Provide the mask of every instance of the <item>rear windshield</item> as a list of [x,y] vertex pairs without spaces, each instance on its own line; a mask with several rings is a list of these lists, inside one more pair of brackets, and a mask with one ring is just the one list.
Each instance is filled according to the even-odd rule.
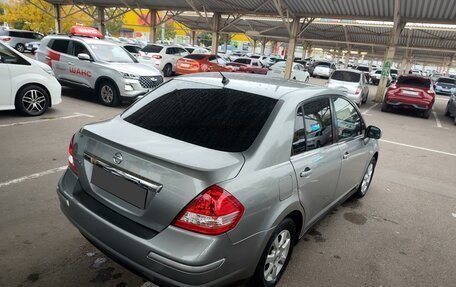
[[456,80],[451,78],[438,78],[437,82],[441,83],[456,84]]
[[332,65],[329,63],[324,62],[320,62],[316,65],[319,66],[329,67]]
[[261,56],[253,55],[250,57],[254,59],[259,59],[260,57]]
[[430,80],[425,78],[413,77],[400,77],[397,81],[397,85],[406,85],[410,86],[419,87],[429,88],[431,84]]
[[185,88],[171,91],[155,99],[124,119],[133,124],[148,130],[183,141],[211,149],[229,152],[243,152],[249,148],[262,128],[278,100],[258,95],[225,88]]
[[369,72],[369,67],[359,66],[355,69],[366,72]]
[[390,74],[398,74],[398,70],[396,69],[390,69]]
[[143,52],[148,53],[160,53],[160,52],[163,48],[162,46],[154,45],[149,45],[145,46],[142,50]]
[[345,71],[336,71],[332,74],[331,79],[334,80],[348,82],[359,82],[360,80],[360,76],[362,76],[358,73],[351,72]]
[[185,58],[187,59],[200,60],[206,57],[206,55],[194,54],[190,54],[184,57]]

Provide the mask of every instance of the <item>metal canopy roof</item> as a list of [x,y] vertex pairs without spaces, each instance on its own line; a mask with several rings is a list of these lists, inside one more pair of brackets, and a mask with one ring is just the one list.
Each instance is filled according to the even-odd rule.
[[[128,6],[136,8],[167,10],[217,12],[224,14],[277,15],[279,10],[286,11],[289,16],[340,19],[375,20],[386,21],[393,21],[394,0],[288,0],[175,0],[45,0],[50,3],[68,5],[72,4],[111,7]],[[400,18],[407,22],[428,23],[441,23],[454,24],[456,17],[456,1],[452,0],[401,0]]]
[[[333,48],[337,46],[344,47],[351,45],[353,49],[358,49],[370,51],[371,47],[382,51],[386,48],[393,26],[389,23],[367,21],[335,22],[320,21],[312,22],[298,38],[302,42],[310,42],[312,45],[329,46]],[[456,26],[448,28],[442,26],[432,25],[407,24],[401,33],[398,45],[400,49],[408,49],[418,51],[432,51],[440,54],[449,56],[456,53]],[[230,21],[229,17],[222,17],[221,22],[221,32],[226,33],[245,33],[254,39],[260,39],[264,38],[272,40],[280,40],[287,41],[289,34],[281,19],[275,18],[244,17],[238,20],[235,25],[229,25]],[[173,18],[192,30],[199,30],[210,31],[212,26],[210,19],[191,13],[185,13]]]

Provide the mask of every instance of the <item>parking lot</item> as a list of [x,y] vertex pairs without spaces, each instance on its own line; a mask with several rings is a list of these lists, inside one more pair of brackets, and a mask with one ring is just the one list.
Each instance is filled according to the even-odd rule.
[[[369,194],[361,200],[350,199],[327,216],[298,243],[287,271],[281,281],[279,286],[453,286],[456,281],[454,239],[456,235],[456,127],[450,119],[443,116],[448,97],[437,96],[433,115],[427,120],[410,113],[382,113],[378,104],[372,102],[377,87],[371,85],[369,101],[360,108],[367,123],[380,127],[383,131],[379,161]],[[0,243],[0,286],[153,286],[132,273],[108,259],[85,240],[60,211],[55,189],[59,178],[66,167],[68,144],[73,133],[84,124],[109,119],[127,107],[110,108],[100,105],[90,93],[63,88],[63,103],[51,109],[43,117],[25,118],[17,115],[14,111],[0,112],[0,163],[0,228],[2,236]],[[311,78],[311,83],[322,85],[325,80]]]

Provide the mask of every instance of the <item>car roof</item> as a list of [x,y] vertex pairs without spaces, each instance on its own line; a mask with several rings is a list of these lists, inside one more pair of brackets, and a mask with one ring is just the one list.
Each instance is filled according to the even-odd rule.
[[116,43],[108,40],[104,40],[96,38],[86,37],[77,36],[58,34],[52,34],[47,36],[46,37],[46,38],[59,39],[68,39],[66,40],[74,39],[82,41],[88,44],[100,44],[100,43],[112,45],[117,45],[120,43]]
[[[224,72],[223,75],[230,81],[225,87],[236,90],[239,90],[272,98],[279,99],[290,93],[304,89],[309,92],[308,95],[311,96],[328,90],[327,88],[296,81],[286,81],[284,80],[271,78],[263,75],[240,73],[232,73]],[[172,80],[174,80],[203,83],[220,87],[222,79],[221,74],[217,72],[212,72],[208,73],[201,73],[184,75]]]
[[3,31],[10,32],[8,31],[19,32],[23,32],[34,33],[43,34],[38,32],[27,30],[12,29],[8,29],[6,30],[1,30]]

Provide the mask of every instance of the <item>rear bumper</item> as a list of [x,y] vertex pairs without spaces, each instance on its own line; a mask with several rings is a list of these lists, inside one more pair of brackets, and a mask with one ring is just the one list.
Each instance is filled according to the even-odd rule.
[[386,99],[386,103],[391,106],[401,108],[410,109],[414,109],[420,111],[424,111],[430,109],[433,105],[433,101],[426,100],[424,99],[411,97],[395,96],[389,94]]
[[140,225],[102,205],[83,190],[77,178],[71,171],[67,170],[60,181],[57,189],[61,210],[72,223],[90,242],[113,259],[142,276],[156,283],[174,286],[222,286],[249,277],[254,271],[257,258],[261,255],[258,247],[268,235],[266,232],[251,237],[237,244],[233,244],[225,233],[219,236],[205,236],[170,226],[159,232],[154,231]]

